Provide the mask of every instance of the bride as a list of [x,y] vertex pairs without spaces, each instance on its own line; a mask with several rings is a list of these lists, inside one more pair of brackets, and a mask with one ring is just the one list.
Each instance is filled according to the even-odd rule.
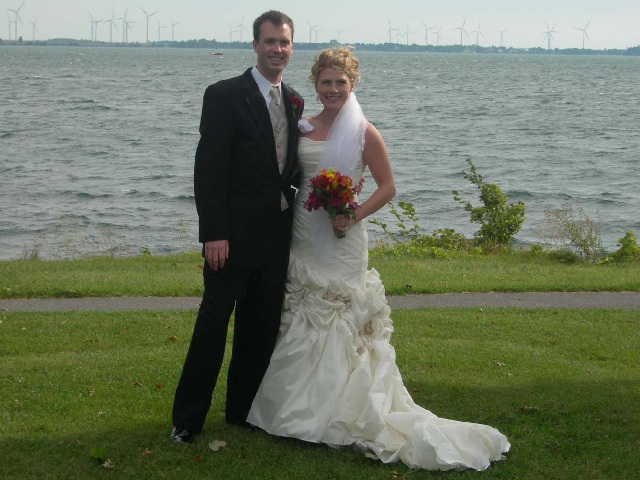
[[[299,160],[302,187],[296,199],[289,270],[279,338],[268,368],[246,421],[272,434],[335,446],[351,445],[373,453],[384,462],[401,461],[413,468],[443,470],[468,468],[483,470],[509,450],[510,445],[505,436],[490,426],[444,419],[415,404],[404,385],[395,362],[395,352],[390,342],[393,327],[379,274],[368,266],[368,240],[363,219],[380,209],[395,195],[394,179],[383,139],[377,129],[367,122],[353,92],[354,84],[359,80],[358,59],[346,47],[323,50],[314,60],[310,76],[323,108],[319,115],[300,122]],[[358,206],[354,217],[341,215],[331,222],[324,210],[308,211],[302,206],[309,194],[308,181],[321,170],[330,168],[358,180],[368,167],[377,187],[369,198]],[[333,228],[346,233],[346,238],[336,238]]]

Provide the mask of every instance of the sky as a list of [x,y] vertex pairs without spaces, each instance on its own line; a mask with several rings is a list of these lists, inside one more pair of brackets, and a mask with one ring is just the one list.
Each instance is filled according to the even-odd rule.
[[[270,8],[282,11],[294,19],[295,29],[294,43],[339,41],[343,43],[384,43],[389,41],[389,29],[393,29],[391,40],[395,43],[425,44],[425,32],[427,43],[445,45],[460,44],[462,27],[462,44],[467,45],[478,43],[483,46],[500,45],[501,35],[505,47],[531,48],[548,46],[547,31],[552,30],[551,48],[583,48],[600,49],[625,48],[640,45],[640,0],[320,0],[289,0],[266,2],[262,0],[141,0],[137,1],[89,0],[23,0],[0,0],[0,38],[9,38],[9,25],[14,16],[10,9],[19,10],[18,35],[29,41],[35,36],[36,41],[57,38],[92,39],[91,18],[106,21],[121,18],[128,7],[127,20],[132,21],[129,42],[145,42],[147,38],[147,22],[144,10],[149,14],[148,37],[149,41],[164,40],[215,39],[220,41],[237,40],[248,41],[252,38],[251,27],[254,18]],[[109,23],[97,23],[97,41],[122,41],[122,20],[116,20],[114,29]],[[11,25],[11,38],[16,29]]]

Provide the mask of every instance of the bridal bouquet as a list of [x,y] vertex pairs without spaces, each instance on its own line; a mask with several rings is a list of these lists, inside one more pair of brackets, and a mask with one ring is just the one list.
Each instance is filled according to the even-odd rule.
[[[311,189],[308,198],[303,205],[309,212],[321,208],[325,209],[332,220],[341,214],[347,215],[353,218],[355,217],[355,211],[358,205],[355,199],[355,195],[358,191],[358,187],[354,187],[352,179],[348,175],[343,175],[331,168],[327,170],[322,169],[319,174],[311,178],[309,185]],[[347,233],[338,231],[334,227],[334,233],[337,238],[344,238]]]

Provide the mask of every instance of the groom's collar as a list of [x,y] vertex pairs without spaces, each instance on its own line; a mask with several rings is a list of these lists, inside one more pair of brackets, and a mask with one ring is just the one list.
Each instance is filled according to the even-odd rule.
[[265,100],[268,104],[271,98],[269,92],[272,85],[276,85],[280,87],[280,93],[282,96],[282,83],[273,84],[260,73],[256,67],[251,68],[251,73],[258,86],[259,89]]

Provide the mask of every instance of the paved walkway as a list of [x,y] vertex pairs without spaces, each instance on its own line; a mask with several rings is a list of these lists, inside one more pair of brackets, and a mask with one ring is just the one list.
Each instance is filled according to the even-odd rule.
[[[393,296],[387,297],[391,309],[428,307],[435,308],[468,307],[545,308],[566,308],[579,309],[594,308],[640,310],[640,292],[551,292],[545,293],[528,292],[524,293],[463,293]],[[18,299],[0,300],[0,311],[131,311],[148,310],[153,311],[195,309],[199,306],[200,297],[112,297],[108,298],[31,299]]]

